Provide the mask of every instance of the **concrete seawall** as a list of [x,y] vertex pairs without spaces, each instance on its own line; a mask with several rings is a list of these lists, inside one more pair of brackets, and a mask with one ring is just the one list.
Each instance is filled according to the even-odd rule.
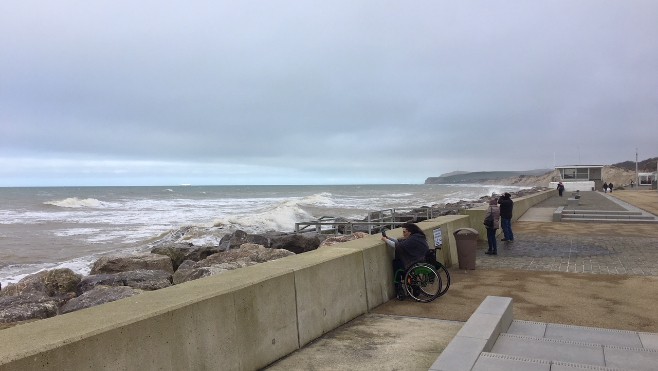
[[[215,369],[250,370],[261,368],[309,343],[320,336],[386,302],[393,296],[391,253],[377,235],[286,258],[232,271],[51,318],[21,325],[0,331],[0,370],[80,370],[85,369],[132,370],[136,369],[191,370]],[[419,223],[433,247],[435,229],[442,231],[443,245],[437,257],[449,266],[458,262],[453,232],[460,227],[480,227],[470,222],[478,215],[465,215],[446,216]],[[515,200],[515,215],[546,198],[540,194]],[[390,236],[401,237],[401,229],[390,231]]]
[[[512,220],[515,221],[533,206],[557,194],[557,190],[550,190],[514,199],[513,216]],[[467,215],[469,218],[469,223],[473,229],[476,229],[479,233],[479,239],[485,241],[487,240],[486,230],[483,224],[483,221],[488,208],[486,205],[481,207],[461,210],[461,214]]]

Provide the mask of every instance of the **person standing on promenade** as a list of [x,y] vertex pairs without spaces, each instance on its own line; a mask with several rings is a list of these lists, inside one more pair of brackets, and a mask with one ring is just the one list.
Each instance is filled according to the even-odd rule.
[[511,221],[513,214],[513,202],[509,193],[505,193],[498,199],[498,203],[500,206],[500,222],[504,237],[501,241],[513,241],[514,238],[511,226]]
[[559,182],[557,186],[557,189],[559,193],[559,196],[562,197],[563,195],[564,188],[565,188],[562,182]]
[[613,189],[613,184],[611,183],[608,184],[609,192],[612,193]]
[[485,216],[485,225],[487,232],[488,251],[484,254],[491,255],[497,255],[497,249],[496,232],[498,228],[500,221],[500,210],[497,204],[497,199],[493,198],[489,203],[489,207]]
[[605,183],[604,181],[603,186],[604,193],[607,193],[608,191],[608,185],[606,181]]
[[381,238],[386,244],[394,249],[395,253],[393,263],[394,278],[397,300],[404,300],[405,294],[401,284],[402,280],[402,274],[412,265],[418,262],[424,261],[426,255],[429,251],[429,247],[426,236],[422,230],[415,224],[411,223],[404,223],[402,227],[403,238],[399,240],[388,236],[384,234]]

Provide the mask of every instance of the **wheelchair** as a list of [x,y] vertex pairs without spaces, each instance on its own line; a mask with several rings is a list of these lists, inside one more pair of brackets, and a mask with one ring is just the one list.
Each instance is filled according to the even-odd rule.
[[[396,280],[393,282],[401,285],[405,295],[410,297],[419,302],[430,302],[445,294],[449,288],[450,284],[450,275],[447,269],[436,258],[436,250],[432,249],[426,254],[425,260],[411,265],[407,270],[398,270],[395,274]],[[401,282],[397,281],[397,277],[401,277]]]

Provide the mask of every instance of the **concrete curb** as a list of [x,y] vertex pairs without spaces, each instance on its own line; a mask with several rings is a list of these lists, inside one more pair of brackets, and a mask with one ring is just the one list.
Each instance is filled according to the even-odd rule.
[[512,298],[506,297],[488,296],[480,305],[451,342],[432,365],[430,371],[449,371],[471,370],[482,352],[489,352],[500,334],[506,332],[513,320]]

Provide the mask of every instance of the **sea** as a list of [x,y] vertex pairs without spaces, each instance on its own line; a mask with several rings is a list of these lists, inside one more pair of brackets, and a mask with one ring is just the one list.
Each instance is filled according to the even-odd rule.
[[[124,255],[147,253],[157,242],[167,239],[172,242],[190,242],[198,246],[217,246],[221,237],[239,229],[253,234],[270,231],[293,232],[296,222],[311,221],[323,216],[329,216],[362,219],[371,211],[390,209],[405,209],[479,199],[481,197],[529,188],[497,185],[462,184],[458,185],[393,184],[389,185],[294,185],[205,186],[185,185],[178,186],[110,187],[50,187],[0,188],[0,282],[3,287],[39,271],[60,268],[68,268],[83,275],[88,275],[94,261],[105,255]],[[181,227],[192,232],[180,237]]]

